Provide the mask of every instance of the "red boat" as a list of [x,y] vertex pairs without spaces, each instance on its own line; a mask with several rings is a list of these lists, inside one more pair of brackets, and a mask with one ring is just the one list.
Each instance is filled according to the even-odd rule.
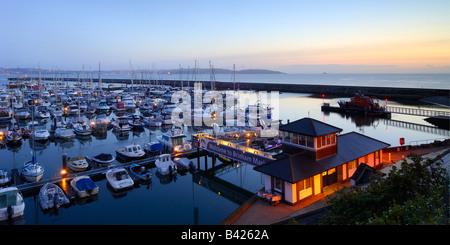
[[341,109],[343,109],[347,111],[358,113],[363,113],[369,115],[379,115],[384,113],[384,107],[380,106],[379,101],[376,97],[372,96],[365,96],[361,94],[356,93],[354,97],[352,97],[350,101],[339,101],[338,103]]

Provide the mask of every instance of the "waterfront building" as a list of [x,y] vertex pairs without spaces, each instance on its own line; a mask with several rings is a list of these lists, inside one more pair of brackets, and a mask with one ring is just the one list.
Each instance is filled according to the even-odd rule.
[[386,143],[361,134],[356,132],[341,134],[342,129],[336,127],[311,118],[304,118],[278,127],[283,145],[283,153],[276,156],[274,160],[253,168],[264,175],[264,181],[265,191],[281,196],[282,200],[290,204],[295,204],[304,199],[322,193],[323,188],[339,182],[348,181],[361,163],[376,168],[382,164],[382,150],[390,145]]

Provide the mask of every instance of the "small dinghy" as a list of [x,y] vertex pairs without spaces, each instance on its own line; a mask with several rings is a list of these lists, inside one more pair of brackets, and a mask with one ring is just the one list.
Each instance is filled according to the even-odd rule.
[[129,169],[131,174],[141,181],[147,181],[151,180],[152,176],[152,173],[147,169],[145,167],[138,164],[132,164]]
[[120,167],[118,168],[114,168],[107,171],[105,175],[108,182],[112,188],[116,191],[118,191],[124,189],[131,188],[134,184],[134,182],[125,169]]
[[39,195],[39,199],[40,205],[43,210],[45,210],[53,208],[58,208],[63,205],[69,204],[69,200],[62,190],[59,187],[52,183],[46,183],[40,190]]
[[99,165],[104,166],[110,165],[115,159],[111,154],[103,153],[100,154],[93,157],[92,156],[92,160],[99,164]]
[[92,179],[88,176],[80,176],[73,178],[72,181],[71,180],[70,185],[75,192],[76,192],[78,197],[82,198],[98,194],[99,188]]

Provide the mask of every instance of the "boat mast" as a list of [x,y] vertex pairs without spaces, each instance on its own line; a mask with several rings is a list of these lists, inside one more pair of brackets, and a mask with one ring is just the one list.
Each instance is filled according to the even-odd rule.
[[102,84],[101,71],[100,60],[99,62],[99,81],[98,88],[101,92],[102,90]]
[[132,66],[131,59],[129,60],[130,68],[131,82],[131,94],[133,91],[133,71]]

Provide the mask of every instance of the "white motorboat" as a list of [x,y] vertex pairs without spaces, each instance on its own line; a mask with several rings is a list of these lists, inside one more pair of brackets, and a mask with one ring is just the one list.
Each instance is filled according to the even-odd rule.
[[15,112],[16,117],[20,120],[25,120],[30,118],[31,116],[31,115],[27,109],[28,108],[21,107],[23,108],[16,108],[16,114]]
[[190,170],[190,169],[194,170],[196,168],[195,165],[192,160],[189,159],[185,157],[181,158],[176,157],[172,160],[177,164],[177,167],[180,171],[181,169],[186,170]]
[[158,127],[162,126],[162,121],[152,116],[150,117],[145,117],[141,115],[140,116],[141,119],[145,124],[146,125],[150,127]]
[[83,198],[94,195],[98,194],[99,188],[92,179],[88,176],[77,176],[72,179],[70,183],[71,188],[74,190],[79,198]]
[[116,132],[124,132],[132,130],[129,124],[129,118],[127,117],[119,117],[116,119],[111,121],[112,127],[113,125],[113,130]]
[[64,193],[61,188],[52,183],[47,183],[40,189],[39,196],[39,202],[42,209],[45,210],[53,208],[59,208],[60,206],[68,204],[70,202],[66,195]]
[[33,182],[38,182],[42,177],[44,173],[44,168],[34,160],[35,158],[33,155],[33,159],[30,161],[25,163],[23,167],[22,168],[22,175],[25,179],[26,181]]
[[87,136],[92,134],[92,130],[91,127],[85,124],[78,124],[74,126],[74,132],[76,135],[83,136]]
[[68,168],[73,171],[75,172],[79,172],[84,171],[89,167],[89,164],[85,156],[76,156],[78,157],[73,157],[68,159],[67,164]]
[[0,169],[0,186],[8,183],[9,181],[10,183],[11,177],[6,169]]
[[36,109],[35,113],[35,117],[38,118],[50,118],[50,112],[48,111],[46,106],[40,106]]
[[132,97],[128,96],[122,99],[122,103],[123,103],[126,110],[128,110],[136,108],[136,102]]
[[5,188],[1,188],[0,191],[0,221],[8,220],[9,219],[13,219],[24,215],[25,204],[22,196],[20,192],[17,187],[9,187]]
[[66,113],[67,114],[71,115],[75,115],[80,113],[79,105],[75,104],[70,104],[69,107],[67,107],[64,109]]
[[64,110],[59,106],[58,106],[54,108],[50,111],[51,116],[55,117],[62,116],[64,114]]
[[113,189],[117,191],[122,189],[131,188],[134,184],[134,182],[125,169],[120,167],[118,168],[109,169],[105,174],[108,181],[108,182]]
[[115,159],[111,154],[102,153],[100,154],[95,156],[91,158],[91,159],[97,163],[102,166],[106,166],[111,164]]
[[172,161],[171,156],[170,154],[162,154],[158,156],[155,161],[155,165],[157,168],[158,173],[159,173],[162,175],[176,174],[177,173],[177,169],[176,164]]
[[137,159],[141,158],[145,156],[145,152],[141,147],[140,145],[136,144],[132,144],[130,145],[129,145],[116,149],[116,154],[121,157],[127,159]]
[[49,139],[50,134],[45,125],[35,125],[34,128],[34,133],[32,135],[36,141],[44,141]]
[[174,129],[169,130],[163,134],[156,137],[157,139],[163,146],[166,149],[170,152],[183,152],[188,151],[192,149],[192,147],[190,143],[184,141],[185,135],[182,129],[178,128],[174,128]]
[[73,138],[75,135],[73,129],[63,128],[57,128],[55,131],[55,137],[57,138],[64,139],[64,140]]
[[109,107],[106,102],[101,102],[95,107],[96,111],[108,111],[110,109],[110,105]]

